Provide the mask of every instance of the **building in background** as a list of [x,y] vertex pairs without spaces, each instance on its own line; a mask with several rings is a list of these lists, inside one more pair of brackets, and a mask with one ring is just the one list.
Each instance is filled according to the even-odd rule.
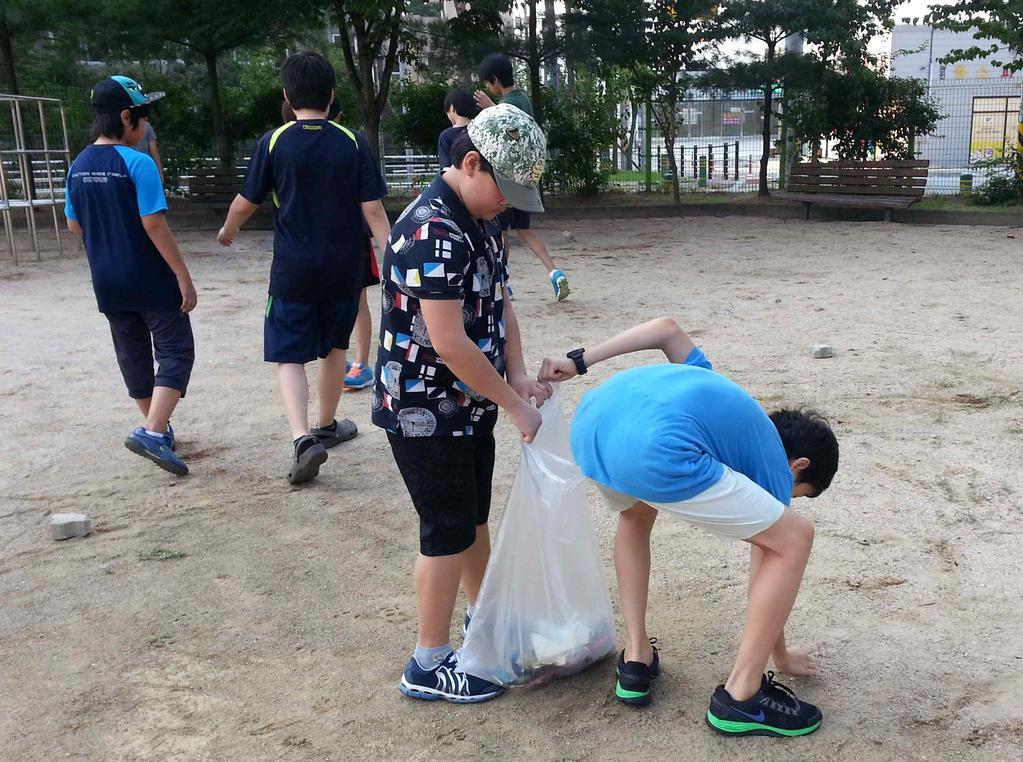
[[994,64],[993,59],[1008,59],[1012,54],[1006,50],[1004,55],[945,64],[940,60],[955,49],[966,49],[978,45],[985,47],[996,41],[974,39],[973,32],[955,32],[922,25],[899,25],[894,28],[891,43],[891,73],[893,77],[923,79],[945,117],[939,121],[935,134],[919,139],[917,146],[919,157],[930,159],[932,167],[969,167],[980,161],[1002,159],[1011,150],[1015,142],[1023,87],[1023,72],[1013,72]]

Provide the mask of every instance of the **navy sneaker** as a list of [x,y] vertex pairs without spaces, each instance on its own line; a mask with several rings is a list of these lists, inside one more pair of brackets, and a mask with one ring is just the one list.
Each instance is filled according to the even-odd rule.
[[186,475],[188,471],[186,464],[175,454],[172,448],[173,441],[168,434],[154,435],[147,433],[143,427],[137,427],[128,437],[125,441],[125,447],[132,452],[150,460],[164,470],[180,476]]
[[169,421],[167,427],[167,431],[166,433],[170,441],[170,446],[173,451],[176,451],[176,446],[175,435],[172,427]]
[[822,714],[815,705],[799,701],[791,689],[774,681],[774,673],[769,671],[763,678],[760,690],[746,701],[735,701],[723,686],[719,685],[712,696],[706,719],[707,724],[716,731],[725,735],[761,735],[787,737],[807,735],[818,729],[822,721]]
[[453,651],[443,662],[433,669],[423,669],[414,657],[410,659],[403,673],[400,683],[400,690],[404,695],[414,698],[431,701],[443,700],[454,703],[478,703],[493,699],[502,693],[504,689],[500,686],[480,678],[462,672],[458,667],[457,654]]
[[[615,697],[620,701],[632,706],[641,707],[649,705],[652,699],[651,692],[651,681],[659,675],[659,662],[658,649],[654,646],[652,663],[648,665],[642,662],[632,661],[626,662],[624,658],[624,649],[621,653],[616,672],[617,676],[615,691]],[[650,638],[651,647],[656,642],[656,638]]]

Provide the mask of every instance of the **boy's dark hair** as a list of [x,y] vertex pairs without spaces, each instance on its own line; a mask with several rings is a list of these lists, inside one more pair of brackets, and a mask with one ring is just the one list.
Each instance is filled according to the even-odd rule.
[[479,69],[479,77],[485,82],[491,82],[497,80],[502,86],[509,87],[514,84],[514,76],[512,64],[509,58],[505,55],[501,53],[494,53],[487,56],[481,63]]
[[[467,131],[460,133],[455,140],[451,148],[450,153],[452,164],[456,169],[460,169],[465,156],[470,152],[475,151],[479,154],[479,150],[474,144]],[[485,157],[480,152],[481,160],[481,169],[486,172],[492,175],[494,174],[493,167]]]
[[810,483],[815,491],[809,497],[816,497],[828,488],[838,468],[839,452],[838,441],[827,420],[815,411],[798,409],[783,409],[771,413],[769,417],[776,427],[781,438],[787,457],[790,461],[802,457],[808,458],[811,464],[799,474],[797,483]]
[[[94,141],[100,137],[107,137],[119,140],[124,134],[125,128],[121,118],[121,112],[116,113],[97,113],[92,126],[90,140]],[[150,111],[150,105],[146,104],[128,109],[131,127],[135,128],[141,119],[149,117]]]
[[281,68],[281,80],[287,99],[295,110],[302,109],[327,110],[336,82],[336,77],[334,69],[327,59],[316,53],[307,51],[294,54],[288,57]]
[[458,115],[466,118],[473,119],[479,114],[480,110],[473,97],[468,91],[459,88],[449,91],[445,97],[443,104],[443,109],[445,114],[453,107]]
[[341,109],[339,104],[335,98],[331,103],[328,109],[327,114],[327,119],[337,121],[340,117]]

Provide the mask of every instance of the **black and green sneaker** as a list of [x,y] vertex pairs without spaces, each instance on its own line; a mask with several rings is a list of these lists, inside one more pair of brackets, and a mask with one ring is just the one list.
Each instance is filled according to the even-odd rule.
[[[624,649],[621,653],[617,668],[617,679],[615,689],[615,697],[620,701],[631,706],[640,707],[649,705],[651,701],[651,681],[659,675],[659,664],[658,649],[654,646],[652,663],[648,665],[642,662],[624,660]],[[656,642],[656,638],[650,638],[651,646]]]
[[807,735],[818,729],[822,721],[822,714],[816,706],[799,701],[791,689],[774,681],[774,672],[769,672],[763,677],[760,690],[746,701],[735,701],[723,686],[719,685],[712,696],[706,719],[707,724],[717,732],[727,735],[761,735],[787,737]]

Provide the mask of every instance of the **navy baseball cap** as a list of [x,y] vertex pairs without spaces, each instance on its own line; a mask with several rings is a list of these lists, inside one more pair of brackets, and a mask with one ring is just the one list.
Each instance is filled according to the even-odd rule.
[[165,96],[164,92],[145,93],[136,81],[126,76],[115,75],[96,84],[93,88],[91,94],[91,107],[97,113],[119,113],[124,110],[148,105]]

